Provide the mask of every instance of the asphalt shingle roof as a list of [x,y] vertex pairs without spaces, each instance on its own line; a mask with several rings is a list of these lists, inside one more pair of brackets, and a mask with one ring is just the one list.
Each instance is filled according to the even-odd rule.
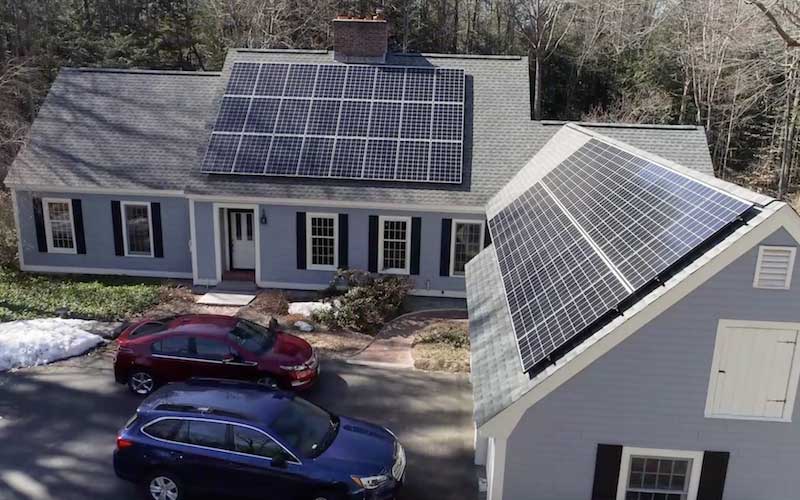
[[213,112],[212,104],[220,79],[217,73],[100,70],[63,68],[60,72],[34,122],[28,143],[17,157],[6,179],[9,184],[130,189],[149,189],[182,190],[189,172],[197,165],[198,152],[205,142],[205,127]]
[[[5,182],[12,184],[125,189],[167,189],[196,194],[288,199],[306,199],[481,208],[561,127],[561,122],[531,122],[527,62],[526,58],[499,56],[389,55],[387,64],[463,68],[467,76],[467,109],[465,181],[460,185],[451,185],[223,175],[200,173],[200,168],[222,94],[234,61],[313,63],[334,63],[331,51],[268,51],[237,49],[229,52],[222,74],[169,72],[62,69],[32,127],[29,145],[20,153]],[[702,127],[602,126],[603,133],[700,171],[711,172],[711,163]]]

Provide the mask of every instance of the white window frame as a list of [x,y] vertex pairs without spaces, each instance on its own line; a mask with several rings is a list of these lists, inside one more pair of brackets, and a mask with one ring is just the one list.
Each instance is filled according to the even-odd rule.
[[457,219],[453,219],[451,227],[450,258],[449,276],[454,277],[465,277],[464,273],[457,274],[455,271],[455,250],[457,227],[460,224],[464,225],[468,224],[473,225],[480,225],[480,233],[479,252],[484,248],[485,228],[485,221],[481,220]]
[[[306,215],[306,268],[310,270],[337,271],[339,260],[338,250],[339,244],[339,237],[338,214],[315,212],[314,213],[308,212]],[[334,265],[327,265],[313,264],[313,257],[312,253],[313,249],[312,218],[328,218],[333,219],[333,228],[334,250],[333,248],[334,261]]]
[[675,450],[642,448],[625,446],[622,453],[617,490],[617,500],[625,500],[630,473],[631,457],[636,456],[651,458],[676,459],[692,459],[691,468],[689,471],[689,483],[686,495],[687,500],[696,500],[697,496],[704,452],[700,451]]
[[742,415],[744,416],[714,413],[711,409],[713,405],[713,397],[716,391],[717,375],[722,357],[722,344],[719,339],[723,332],[731,328],[738,328],[796,330],[800,330],[800,323],[757,321],[733,320],[721,319],[718,325],[707,393],[706,405],[704,413],[705,418],[777,422],[791,423],[800,379],[800,340],[795,346],[793,362],[788,381],[784,415],[778,418]]
[[[72,203],[72,199],[56,198],[42,198],[43,212],[48,253],[77,254],[77,244]],[[58,204],[66,204],[68,208],[73,245],[72,248],[59,248],[55,247],[53,242],[52,227],[50,216],[49,206],[51,203]]]
[[[154,242],[153,233],[152,210],[150,202],[128,201],[121,201],[121,212],[124,255],[127,257],[133,257],[154,258]],[[126,206],[146,206],[148,217],[150,248],[150,254],[138,253],[132,253],[129,251],[128,232],[128,223],[126,215]]]
[[[411,246],[412,218],[408,216],[379,216],[378,260],[378,273],[385,274],[410,275]],[[384,242],[385,222],[392,222],[395,221],[406,222],[405,259],[405,268],[393,268],[383,269],[384,255]]]
[[[753,288],[773,290],[789,290],[791,285],[791,281],[796,254],[796,247],[769,245],[760,245],[759,249],[753,283]],[[763,258],[764,250],[778,250],[789,251],[790,255],[790,260],[785,282],[782,287],[772,287],[758,286],[758,285]]]

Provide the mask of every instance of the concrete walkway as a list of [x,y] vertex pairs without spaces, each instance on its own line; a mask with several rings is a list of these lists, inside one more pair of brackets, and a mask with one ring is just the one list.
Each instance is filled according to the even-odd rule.
[[412,312],[396,318],[384,326],[375,339],[366,349],[348,360],[348,363],[387,368],[414,369],[413,348],[413,343],[416,333],[432,321],[451,319],[466,319],[466,311],[457,309]]

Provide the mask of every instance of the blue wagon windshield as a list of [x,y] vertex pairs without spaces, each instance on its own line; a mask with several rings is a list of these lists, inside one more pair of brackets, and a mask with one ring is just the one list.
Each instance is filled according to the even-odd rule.
[[294,398],[287,401],[284,407],[270,425],[272,431],[282,438],[287,445],[305,458],[313,458],[318,456],[328,448],[338,433],[339,418],[301,398]]

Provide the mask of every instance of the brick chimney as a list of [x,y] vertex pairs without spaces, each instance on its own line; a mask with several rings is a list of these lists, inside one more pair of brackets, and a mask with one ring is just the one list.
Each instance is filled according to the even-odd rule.
[[333,21],[334,35],[334,59],[340,62],[349,63],[385,63],[388,44],[388,23],[383,17],[382,11],[378,10],[372,18],[355,18],[344,16],[339,16]]

